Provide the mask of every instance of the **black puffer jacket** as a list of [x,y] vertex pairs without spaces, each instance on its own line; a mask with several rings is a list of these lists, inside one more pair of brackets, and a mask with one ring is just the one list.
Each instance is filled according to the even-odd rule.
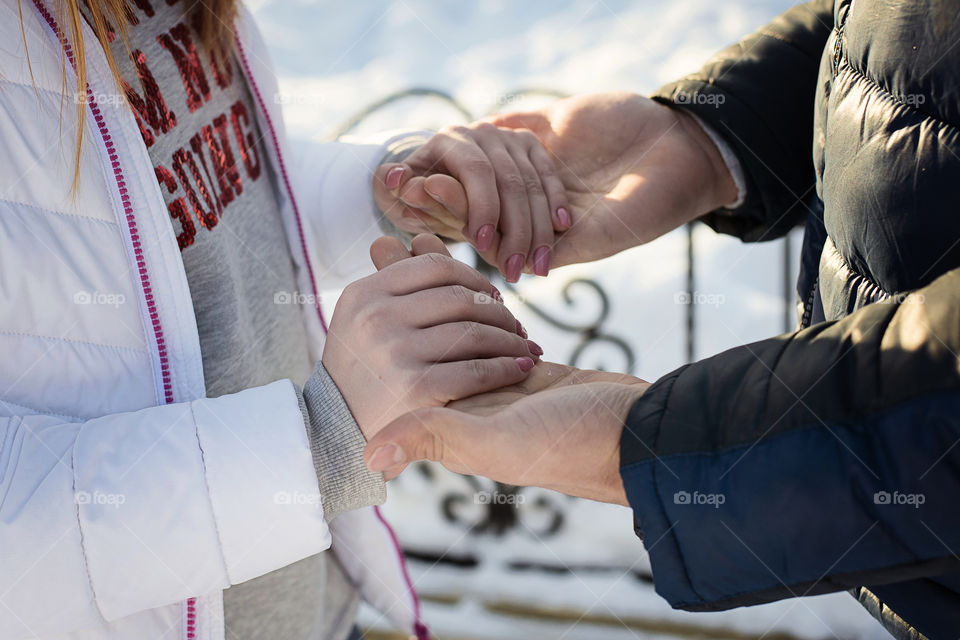
[[799,285],[801,331],[752,344],[682,368],[660,379],[633,408],[622,443],[622,477],[650,553],[657,590],[675,606],[693,610],[719,609],[850,588],[896,637],[960,638],[960,79],[960,1],[845,0],[812,2],[797,7],[711,60],[701,71],[659,90],[657,99],[692,110],[722,135],[738,154],[748,179],[748,199],[738,210],[713,212],[704,220],[717,230],[752,242],[775,238],[801,222],[807,225]]

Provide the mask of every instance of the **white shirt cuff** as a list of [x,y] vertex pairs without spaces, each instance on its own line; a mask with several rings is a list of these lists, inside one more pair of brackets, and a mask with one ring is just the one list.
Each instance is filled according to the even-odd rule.
[[715,145],[726,165],[728,170],[734,181],[737,188],[737,198],[732,203],[724,205],[723,208],[734,209],[742,205],[746,195],[746,181],[741,164],[735,153],[728,143],[710,126],[694,113],[686,111],[695,120]]

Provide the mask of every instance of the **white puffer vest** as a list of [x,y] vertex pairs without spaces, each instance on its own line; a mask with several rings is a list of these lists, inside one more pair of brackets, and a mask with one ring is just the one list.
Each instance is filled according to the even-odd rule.
[[[206,399],[197,328],[176,237],[150,160],[130,107],[119,99],[101,47],[88,28],[84,39],[88,72],[79,189],[72,193],[77,105],[72,98],[74,49],[63,36],[50,2],[22,0],[23,37],[17,0],[0,1],[0,638],[220,640],[224,637],[221,590],[332,547],[365,598],[405,632],[426,638],[417,602],[392,531],[375,508],[341,514],[328,528],[319,501],[297,498],[316,495],[317,481],[293,385],[287,380],[216,399]],[[274,76],[265,47],[245,9],[237,20],[238,54],[258,107],[259,126],[283,189],[281,208],[296,263],[299,293],[318,297],[318,288],[339,285],[370,270],[365,248],[379,235],[368,183],[391,137],[360,143],[302,143],[288,155]],[[320,358],[326,327],[319,304],[303,306],[312,357]],[[63,55],[69,76],[63,84]]]

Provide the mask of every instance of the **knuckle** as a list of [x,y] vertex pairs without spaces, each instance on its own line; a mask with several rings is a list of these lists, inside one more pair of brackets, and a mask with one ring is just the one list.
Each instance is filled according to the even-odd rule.
[[493,134],[499,132],[499,128],[495,125],[490,122],[479,122],[475,127],[476,131],[483,134],[488,135]]
[[[543,162],[538,167],[538,175],[544,180],[559,180],[557,172],[555,168],[551,162]],[[557,184],[557,188],[562,188],[561,185]]]
[[484,156],[478,154],[465,161],[465,169],[470,172],[478,175],[487,176],[491,175],[493,171],[490,161]]
[[471,310],[476,301],[476,295],[474,291],[462,285],[456,285],[450,288],[449,294],[451,297],[451,307],[463,311]]
[[390,315],[388,306],[376,299],[371,299],[362,304],[357,305],[353,314],[357,325],[369,333],[378,333],[381,326]]
[[422,438],[416,451],[418,458],[434,461],[440,461],[444,459],[444,443],[441,435],[426,427],[427,432],[426,437]]
[[434,253],[422,254],[424,266],[433,276],[440,278],[445,278],[450,276],[455,271],[455,264],[453,259],[445,255]]
[[470,348],[474,349],[482,344],[484,340],[484,335],[480,324],[471,321],[463,322],[461,339],[467,343]]
[[439,133],[454,137],[461,137],[467,134],[469,130],[466,126],[462,125],[449,125],[441,128]]
[[496,380],[496,371],[493,364],[489,360],[475,359],[469,362],[470,369],[469,373],[477,385],[484,387],[489,385]]
[[528,194],[536,196],[540,195],[544,195],[544,190],[540,180],[535,176],[527,176],[525,180],[525,188]]
[[515,195],[526,192],[526,186],[524,178],[515,172],[510,172],[500,178],[500,184],[501,190],[509,194]]
[[539,143],[539,139],[533,131],[528,128],[520,128],[515,130],[519,137],[524,141],[528,143]]

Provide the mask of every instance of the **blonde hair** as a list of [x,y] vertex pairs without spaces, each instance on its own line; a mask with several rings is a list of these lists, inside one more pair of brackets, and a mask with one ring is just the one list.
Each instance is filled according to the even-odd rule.
[[[145,6],[144,0],[55,0],[55,10],[58,23],[66,26],[62,35],[71,43],[76,77],[76,96],[86,96],[87,76],[82,24],[85,18],[81,11],[80,1],[89,9],[90,25],[101,45],[120,94],[124,95],[123,84],[116,58],[109,43],[118,36],[122,39],[128,56],[130,51],[127,35],[128,22],[136,23],[133,6]],[[200,35],[201,40],[213,56],[222,57],[230,54],[233,44],[233,23],[240,0],[204,0],[195,4],[189,19]],[[83,133],[84,111],[87,107],[86,98],[76,100],[78,107],[78,123],[76,135],[74,190],[79,180]],[[67,57],[63,52],[63,96],[67,95]],[[21,6],[21,31],[26,45]],[[153,0],[160,3],[167,0]]]

